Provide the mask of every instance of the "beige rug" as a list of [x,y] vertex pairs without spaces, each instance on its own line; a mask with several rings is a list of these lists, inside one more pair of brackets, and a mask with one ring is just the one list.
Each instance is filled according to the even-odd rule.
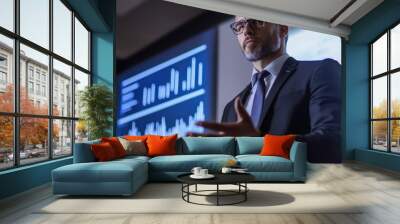
[[[36,213],[77,213],[81,214],[92,213],[183,213],[360,213],[360,209],[359,205],[347,202],[334,194],[315,184],[284,184],[280,183],[266,184],[249,184],[248,200],[240,204],[225,206],[207,206],[190,204],[182,200],[181,195],[181,185],[176,183],[150,183],[141,188],[141,190],[131,197],[77,197],[65,196],[56,198],[55,200],[40,208]],[[215,203],[215,197],[202,197],[192,196],[191,201],[203,203]],[[199,190],[205,190],[215,188],[215,186],[209,185],[199,186]],[[226,203],[239,198],[231,197],[227,197],[221,201]]]

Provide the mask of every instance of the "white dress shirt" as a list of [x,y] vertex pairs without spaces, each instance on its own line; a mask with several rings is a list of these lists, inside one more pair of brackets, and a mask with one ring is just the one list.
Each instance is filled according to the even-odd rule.
[[[263,70],[267,70],[271,75],[267,76],[264,80],[265,84],[265,96],[264,100],[267,97],[269,92],[282,68],[283,65],[290,56],[287,54],[283,54],[283,55],[277,58],[273,61],[267,65],[265,66]],[[251,88],[251,91],[249,96],[244,106],[245,106],[246,110],[250,115],[253,105],[255,93],[257,89],[257,85],[253,85]],[[259,72],[254,68],[253,67],[252,74],[252,78]],[[257,126],[256,123],[255,126]]]

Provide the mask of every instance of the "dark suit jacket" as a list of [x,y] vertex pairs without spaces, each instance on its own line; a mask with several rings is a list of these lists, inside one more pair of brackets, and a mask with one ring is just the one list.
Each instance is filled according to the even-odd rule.
[[[261,121],[258,128],[263,135],[268,133],[277,135],[292,134],[297,134],[297,140],[306,142],[308,146],[308,158],[309,162],[327,162],[340,163],[342,158],[340,143],[340,114],[341,110],[340,101],[340,80],[341,68],[340,64],[331,59],[327,59],[319,61],[298,61],[293,58],[289,58],[284,64],[271,89],[264,103]],[[223,113],[222,122],[231,122],[236,121],[236,116],[233,99],[226,106]],[[238,94],[244,104],[246,101],[251,89],[250,83],[243,91]]]

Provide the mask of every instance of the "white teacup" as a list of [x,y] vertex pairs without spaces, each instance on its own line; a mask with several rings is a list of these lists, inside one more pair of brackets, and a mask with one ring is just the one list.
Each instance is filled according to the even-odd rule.
[[198,176],[202,174],[200,173],[202,169],[202,167],[194,167],[195,168],[192,168],[191,172],[195,175],[197,175]]
[[208,169],[201,169],[200,172],[200,176],[207,176],[208,174]]
[[233,170],[231,168],[227,167],[222,167],[222,168],[221,172],[224,173],[229,173]]

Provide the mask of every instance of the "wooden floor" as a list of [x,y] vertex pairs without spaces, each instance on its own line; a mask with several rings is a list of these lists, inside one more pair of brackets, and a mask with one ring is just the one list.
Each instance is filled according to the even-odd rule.
[[0,202],[0,223],[25,223],[29,224],[76,223],[92,224],[96,223],[113,224],[178,224],[182,223],[197,224],[218,224],[222,223],[237,224],[241,223],[246,224],[266,223],[270,224],[279,223],[302,223],[306,224],[321,223],[359,223],[400,224],[400,174],[391,172],[357,163],[346,163],[339,165],[327,165],[315,164],[309,166],[309,173],[308,182],[319,184],[350,203],[354,201],[363,202],[368,205],[360,213],[354,214],[150,214],[37,214],[32,212],[38,207],[54,200],[49,185],[43,186],[33,190],[5,200]]

